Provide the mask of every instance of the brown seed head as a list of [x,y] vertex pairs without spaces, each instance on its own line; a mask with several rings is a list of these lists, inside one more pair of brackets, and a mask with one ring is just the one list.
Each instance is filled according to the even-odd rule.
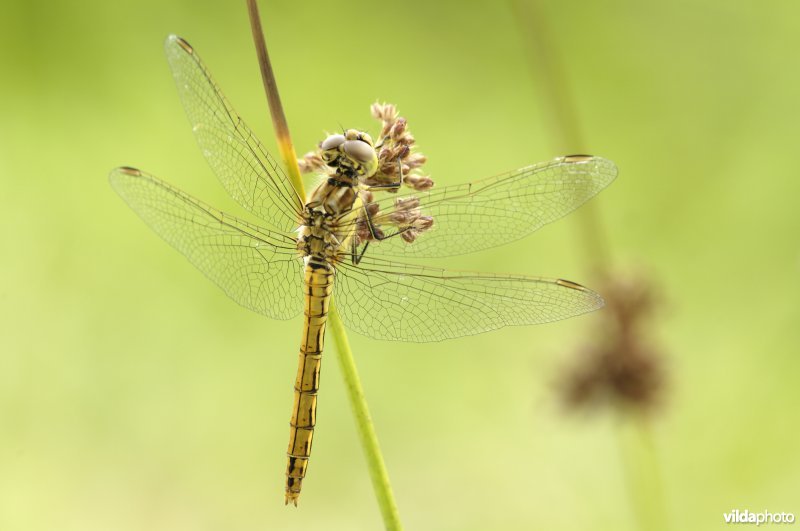
[[401,237],[404,241],[408,243],[412,243],[416,240],[417,236],[417,232],[412,229],[408,230],[405,230],[407,231],[401,233]]
[[323,170],[326,166],[324,161],[322,158],[320,149],[306,153],[302,158],[298,160],[299,169],[302,174],[318,172]]
[[596,341],[581,348],[578,353],[578,360],[566,373],[562,382],[562,392],[566,404],[571,407],[591,406],[609,401],[647,408],[658,403],[664,387],[665,379],[663,353],[646,334],[644,326],[656,303],[651,284],[643,275],[619,274],[606,280],[600,291],[606,296],[607,309],[599,316],[603,319],[595,335]]
[[[363,189],[358,192],[364,206],[356,222],[355,235],[359,243],[383,238],[385,234],[383,224],[392,226],[385,231],[390,235],[399,234],[404,242],[411,243],[421,234],[433,227],[433,217],[422,215],[424,208],[417,197],[409,196],[397,198],[392,208],[387,208],[386,213],[381,211],[374,195],[382,193],[396,193],[402,185],[418,191],[430,190],[434,185],[434,180],[420,172],[428,158],[416,151],[416,141],[409,129],[407,120],[400,116],[395,105],[375,102],[371,107],[371,115],[381,122],[381,131],[374,144],[378,160],[378,170],[372,177],[361,180],[364,186],[373,187],[372,191]],[[306,154],[298,161],[302,173],[318,172],[328,169],[322,157],[322,152],[319,148]]]

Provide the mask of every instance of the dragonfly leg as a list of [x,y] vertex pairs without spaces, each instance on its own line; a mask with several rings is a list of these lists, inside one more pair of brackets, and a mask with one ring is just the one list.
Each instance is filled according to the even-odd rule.
[[389,238],[399,235],[411,228],[411,226],[407,226],[391,234],[387,235],[382,233],[377,227],[374,223],[368,210],[365,204],[364,209],[365,218],[371,237],[377,241],[382,241]]
[[355,240],[352,245],[351,252],[351,260],[354,265],[358,265],[363,257],[369,244],[369,241],[366,242],[363,247],[359,254]]
[[402,164],[399,158],[397,160],[399,171],[399,177],[397,181],[392,183],[375,185],[370,186],[365,189],[370,191],[377,190],[386,190],[395,191],[399,190],[402,184],[404,177],[402,169]]
[[366,188],[366,190],[371,191],[380,190],[378,191],[389,190],[399,190],[402,182],[401,180],[399,181],[386,184],[382,184],[372,185]]
[[[381,241],[397,236],[410,229],[411,229],[410,225],[392,234],[386,235],[379,233],[377,235],[372,223],[367,213],[367,223],[371,234],[376,241]],[[366,242],[359,253],[355,240],[351,243],[351,260],[354,265],[358,265],[363,257],[369,245],[370,241]]]
[[[407,226],[391,234],[387,235],[380,231],[373,221],[368,209],[367,205],[363,205],[364,217],[372,239],[378,241],[382,241],[399,235],[412,228]],[[395,191],[399,190],[402,185],[403,177],[402,163],[398,157],[399,177],[397,181],[389,184],[371,186],[365,189],[370,191],[375,190],[391,190]],[[354,265],[358,265],[363,257],[369,244],[368,240],[359,253],[357,249],[357,246],[354,242],[351,249],[351,260]]]
[[[411,228],[411,226],[405,227],[391,234],[387,235],[380,231],[374,223],[368,210],[366,205],[362,206],[367,226],[373,239],[377,241],[382,241],[401,234]],[[356,243],[354,239],[351,246],[351,260],[354,265],[358,265],[363,257],[366,251],[370,241],[365,242],[364,246],[359,253]]]

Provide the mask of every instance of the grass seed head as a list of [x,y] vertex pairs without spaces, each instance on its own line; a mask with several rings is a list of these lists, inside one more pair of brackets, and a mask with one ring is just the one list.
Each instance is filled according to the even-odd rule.
[[652,313],[658,306],[659,300],[654,294],[651,281],[642,274],[618,273],[605,280],[600,290],[606,297],[607,311],[601,314],[602,320],[593,343],[585,345],[579,349],[576,361],[564,374],[561,387],[563,399],[569,408],[578,408],[596,406],[609,402],[634,406],[644,410],[660,403],[666,380],[663,352],[656,345],[645,329]]
[[[384,212],[380,211],[377,194],[397,193],[402,186],[421,192],[432,189],[435,183],[430,176],[422,173],[421,169],[427,161],[427,157],[416,150],[416,140],[409,130],[408,121],[400,115],[395,105],[375,102],[371,107],[371,115],[380,122],[380,132],[374,145],[378,161],[378,169],[373,176],[363,179],[359,195],[364,205],[356,224],[356,237],[359,243],[383,239],[387,233],[398,235],[407,243],[413,243],[420,234],[430,229],[434,223],[433,217],[423,215],[419,199],[409,195],[396,198],[393,205]],[[320,145],[316,150],[306,153],[298,162],[302,173],[331,173],[335,171],[325,164]]]

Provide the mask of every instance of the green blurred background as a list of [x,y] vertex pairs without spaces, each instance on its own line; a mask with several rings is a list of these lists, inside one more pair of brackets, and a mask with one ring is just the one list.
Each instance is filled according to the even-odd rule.
[[[332,349],[326,358],[313,456],[299,509],[283,507],[284,458],[301,321],[273,322],[238,307],[147,228],[111,190],[105,175],[122,163],[143,168],[224,209],[240,212],[215,179],[195,145],[161,50],[167,33],[181,34],[198,50],[235,106],[273,152],[274,144],[243,2],[31,2],[4,0],[0,28],[0,235],[0,530],[77,530],[380,529],[381,522]],[[597,200],[615,263],[652,274],[666,302],[649,332],[668,354],[669,386],[651,424],[670,530],[723,529],[722,513],[735,508],[799,513],[800,312],[800,181],[797,170],[800,10],[798,2],[545,2],[544,11],[570,79],[589,151],[615,160],[621,177]],[[625,474],[624,420],[612,412],[566,414],[554,387],[596,315],[540,327],[511,329],[438,344],[385,343],[350,335],[405,526],[410,529],[455,530],[517,529],[624,530],[637,527]],[[261,3],[265,28],[295,144],[301,154],[339,124],[376,129],[367,109],[376,99],[394,102],[409,120],[438,185],[464,182],[555,156],[536,76],[530,69],[518,23],[508,5],[494,2],[327,2]],[[535,274],[590,281],[573,215],[527,240],[473,256],[439,262],[450,267]]]

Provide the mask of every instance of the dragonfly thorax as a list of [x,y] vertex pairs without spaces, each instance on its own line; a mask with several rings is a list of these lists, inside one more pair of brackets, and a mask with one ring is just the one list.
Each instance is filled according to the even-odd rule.
[[[358,181],[345,176],[336,174],[330,176],[319,184],[312,192],[305,206],[307,212],[306,217],[315,211],[334,216],[342,215],[352,210],[355,203],[358,198]],[[307,219],[309,223],[315,220]]]
[[336,261],[338,256],[344,251],[343,246],[347,244],[352,236],[352,228],[342,229],[341,216],[335,216],[316,209],[308,209],[304,225],[300,228],[298,239],[298,249],[303,257],[314,257],[317,261],[332,262]]

